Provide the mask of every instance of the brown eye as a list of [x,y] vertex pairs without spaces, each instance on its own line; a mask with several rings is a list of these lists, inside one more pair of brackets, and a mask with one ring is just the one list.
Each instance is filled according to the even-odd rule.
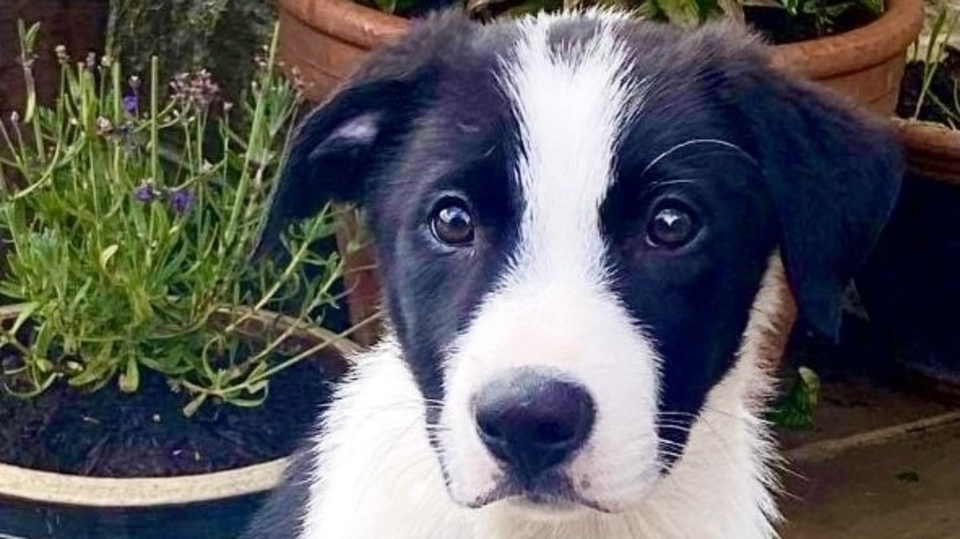
[[442,200],[435,209],[431,222],[431,228],[434,235],[440,242],[452,246],[461,246],[472,242],[474,238],[474,226],[473,219],[464,201],[454,198]]
[[692,215],[681,207],[673,205],[660,207],[647,225],[647,239],[650,244],[657,247],[675,248],[684,245],[692,240],[696,235],[698,227]]

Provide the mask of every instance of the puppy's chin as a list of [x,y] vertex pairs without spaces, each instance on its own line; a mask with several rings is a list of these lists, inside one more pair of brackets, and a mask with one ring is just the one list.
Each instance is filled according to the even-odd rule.
[[583,501],[579,502],[562,499],[546,499],[534,496],[515,496],[497,502],[509,511],[519,515],[528,520],[551,522],[573,520],[591,513],[605,513],[609,512],[591,502]]
[[589,494],[605,494],[601,493],[586,493],[574,487],[567,473],[555,472],[533,482],[519,481],[499,470],[491,475],[481,492],[467,492],[451,481],[445,469],[444,473],[448,492],[453,502],[464,508],[479,509],[495,506],[529,519],[551,521],[575,519],[590,514],[614,514],[624,512],[642,503],[664,478],[657,471],[641,474],[639,478],[613,496],[600,499],[591,498]]
[[471,508],[478,509],[490,506],[499,506],[507,511],[521,515],[528,519],[542,521],[554,521],[574,519],[589,513],[611,513],[609,509],[596,502],[585,498],[573,492],[563,491],[559,493],[549,492],[541,492],[518,488],[506,488],[500,487],[491,492],[477,498],[465,505]]

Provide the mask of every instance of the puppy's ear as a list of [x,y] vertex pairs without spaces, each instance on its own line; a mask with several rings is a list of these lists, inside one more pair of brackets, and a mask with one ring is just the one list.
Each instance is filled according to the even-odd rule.
[[891,213],[897,197],[904,167],[898,141],[888,128],[819,86],[792,79],[770,69],[751,69],[752,83],[739,102],[751,123],[752,137],[781,225],[780,246],[788,279],[804,320],[819,332],[835,340],[839,337],[842,297],[846,286],[872,247]]
[[467,41],[467,35],[476,30],[462,10],[453,10],[421,19],[406,37],[373,53],[334,96],[314,111],[299,125],[271,200],[254,255],[254,259],[269,251],[288,222],[315,214],[331,201],[361,204],[384,160],[394,154],[424,104],[432,97],[434,66],[446,53]]
[[258,258],[270,252],[285,226],[292,220],[308,218],[316,214],[329,202],[361,203],[371,178],[382,157],[399,139],[402,132],[409,127],[412,105],[410,99],[412,80],[383,80],[368,80],[345,88],[308,115],[298,126],[286,156],[279,180],[268,203],[268,210],[253,257]]

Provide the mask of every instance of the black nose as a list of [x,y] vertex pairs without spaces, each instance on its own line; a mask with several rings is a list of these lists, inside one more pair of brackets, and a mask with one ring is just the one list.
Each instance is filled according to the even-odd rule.
[[595,408],[592,398],[581,385],[530,369],[518,369],[487,384],[475,398],[475,419],[479,436],[493,456],[510,467],[511,471],[528,480],[570,458],[584,444],[590,433],[595,417]]

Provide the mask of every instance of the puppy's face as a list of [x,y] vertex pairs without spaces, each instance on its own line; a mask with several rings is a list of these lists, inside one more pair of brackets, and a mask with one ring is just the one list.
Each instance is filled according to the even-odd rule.
[[835,332],[840,292],[884,221],[896,192],[899,161],[890,139],[810,88],[779,79],[746,39],[714,27],[691,35],[610,15],[588,15],[477,27],[451,15],[430,20],[403,43],[379,55],[344,90],[307,120],[298,137],[264,237],[269,241],[285,218],[310,215],[330,197],[359,202],[367,212],[381,264],[390,321],[423,398],[427,431],[454,501],[475,508],[503,499],[551,511],[578,506],[614,512],[639,502],[677,462],[709,392],[731,368],[768,260],[778,248],[783,252],[790,284],[809,323]]

